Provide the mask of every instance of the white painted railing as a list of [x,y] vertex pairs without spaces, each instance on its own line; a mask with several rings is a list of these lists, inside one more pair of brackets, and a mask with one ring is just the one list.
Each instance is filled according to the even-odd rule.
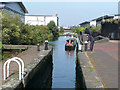
[[[13,57],[15,58],[8,59],[4,64],[3,68],[4,80],[6,80],[6,78],[9,77],[9,66],[12,60],[13,61],[17,62],[17,63],[19,67],[19,79],[20,81],[23,77],[24,69],[24,64],[23,60],[17,57]],[[7,77],[6,76],[6,64],[7,66]],[[21,62],[21,63],[20,64],[20,62]]]

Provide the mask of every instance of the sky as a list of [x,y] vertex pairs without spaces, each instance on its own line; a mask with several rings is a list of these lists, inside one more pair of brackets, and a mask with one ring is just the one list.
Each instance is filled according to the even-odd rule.
[[69,0],[69,2],[64,0],[65,1],[61,0],[58,0],[58,2],[56,2],[53,0],[48,2],[48,0],[44,0],[44,2],[41,0],[37,1],[39,0],[30,1],[26,0],[28,1],[23,1],[23,3],[28,11],[29,13],[27,14],[32,15],[55,15],[57,12],[59,19],[59,25],[66,26],[70,26],[77,25],[83,22],[92,20],[101,16],[106,15],[113,15],[118,13],[118,1],[116,0],[116,1],[111,0],[111,2],[108,2],[108,0],[104,0],[104,2],[102,1],[97,2],[94,0],[91,1],[85,0],[84,1],[82,0],[78,2],[77,0]]
[[15,2],[18,1],[16,2],[23,1],[26,2],[24,1],[31,2],[116,2],[120,1],[120,0],[4,0],[0,0],[0,2],[13,2],[13,1]]

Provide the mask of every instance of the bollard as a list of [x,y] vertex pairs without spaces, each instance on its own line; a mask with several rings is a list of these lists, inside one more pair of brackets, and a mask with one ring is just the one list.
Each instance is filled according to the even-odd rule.
[[45,40],[45,50],[48,50],[48,40]]
[[78,42],[75,44],[77,45],[76,50],[77,54],[78,52]]
[[87,48],[88,43],[89,42],[85,41],[85,51],[87,51],[88,47]]
[[37,44],[37,51],[40,51],[40,46],[41,45]]

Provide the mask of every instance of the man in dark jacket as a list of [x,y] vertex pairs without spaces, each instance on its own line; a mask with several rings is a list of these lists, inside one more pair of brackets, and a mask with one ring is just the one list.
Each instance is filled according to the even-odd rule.
[[86,41],[90,41],[90,51],[93,51],[94,42],[94,38],[93,37],[87,27],[85,30],[86,35],[87,33],[88,40]]
[[90,41],[90,51],[93,51],[94,41],[94,39],[92,35],[88,34],[88,40],[86,41]]

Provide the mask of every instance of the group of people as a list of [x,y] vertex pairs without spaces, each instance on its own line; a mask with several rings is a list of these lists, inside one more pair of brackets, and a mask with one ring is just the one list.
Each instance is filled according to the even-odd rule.
[[[68,39],[66,42],[66,44],[70,44]],[[71,44],[74,45],[74,41],[71,41]]]
[[[91,41],[90,42],[90,51],[93,51],[94,43],[94,39],[90,32],[88,28],[85,29],[85,34],[87,38],[87,42]],[[79,35],[81,36],[79,36],[80,44],[83,45],[84,43],[84,39],[83,32],[81,30]]]

